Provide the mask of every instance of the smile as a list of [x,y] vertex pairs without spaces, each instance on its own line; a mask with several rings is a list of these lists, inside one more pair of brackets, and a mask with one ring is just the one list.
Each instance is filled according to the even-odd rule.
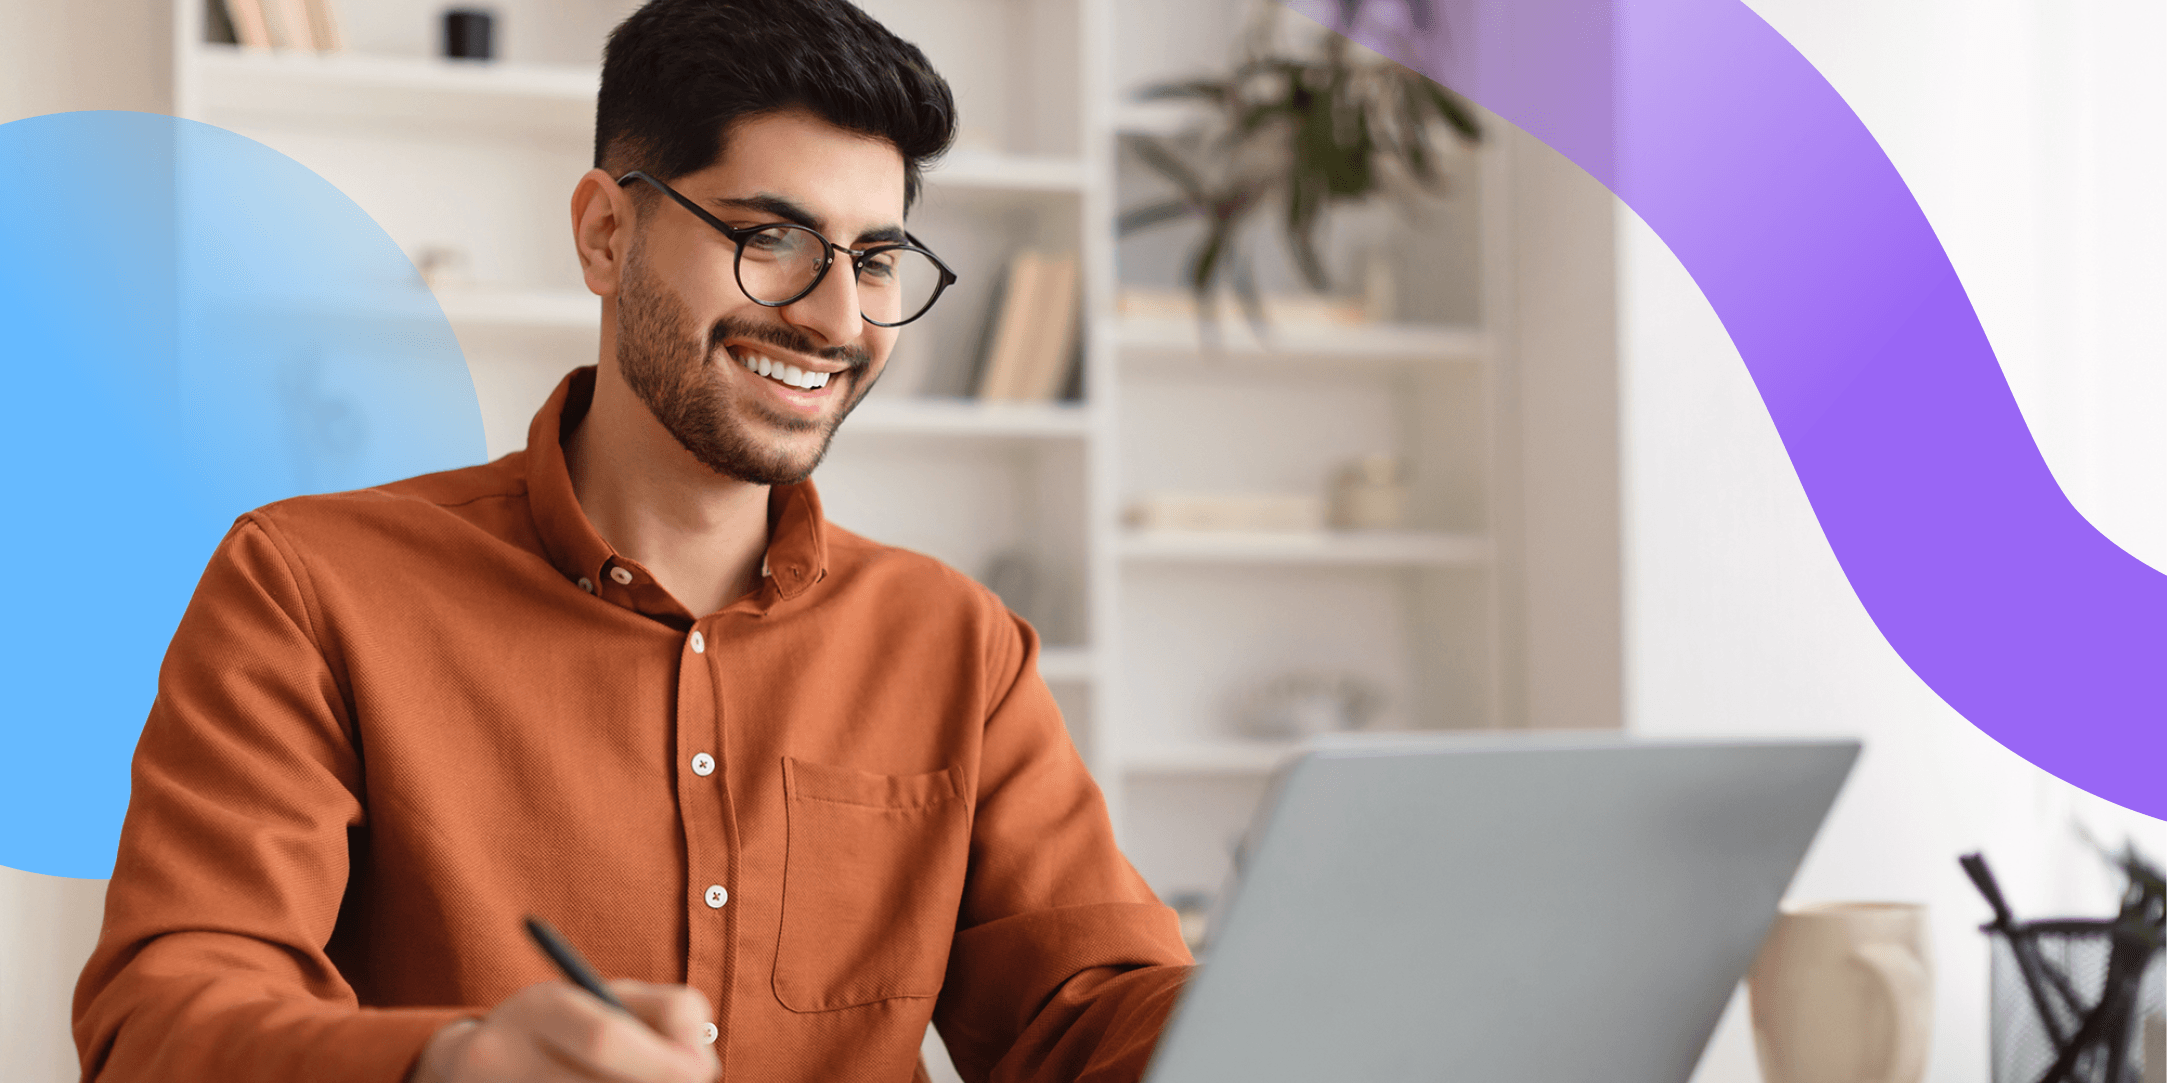
[[823,387],[829,380],[831,373],[805,370],[793,365],[782,363],[748,350],[732,349],[731,354],[738,363],[749,371],[787,386],[803,390],[813,390]]

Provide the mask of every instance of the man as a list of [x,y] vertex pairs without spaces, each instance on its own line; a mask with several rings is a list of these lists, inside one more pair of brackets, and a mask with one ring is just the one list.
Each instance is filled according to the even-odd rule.
[[[809,475],[843,418],[877,378],[903,323],[937,295],[944,272],[901,228],[920,167],[952,138],[952,98],[923,55],[841,0],[654,0],[611,35],[598,107],[596,162],[571,199],[574,243],[589,287],[605,299],[600,365],[569,376],[535,418],[526,449],[489,464],[352,493],[287,500],[242,517],[212,560],[168,653],[141,745],[102,937],[76,991],[76,1033],[86,1078],[104,1081],[775,1081],[908,1080],[929,1018],[969,1080],[1134,1080],[1187,970],[1176,924],[1114,848],[1104,807],[1035,671],[1036,637],[987,592],[931,560],[863,540],[824,521]],[[520,929],[528,912],[554,923],[608,975],[638,1021],[559,981]]]

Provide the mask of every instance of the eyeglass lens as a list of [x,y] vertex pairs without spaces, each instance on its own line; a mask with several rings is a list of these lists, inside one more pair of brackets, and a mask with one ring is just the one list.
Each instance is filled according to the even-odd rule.
[[[826,248],[815,232],[799,227],[779,224],[745,237],[738,263],[738,280],[748,296],[765,304],[780,304],[802,294],[818,276]],[[930,257],[918,250],[892,249],[859,260],[857,291],[863,316],[874,323],[895,324],[916,317],[932,304],[940,284],[940,270]]]

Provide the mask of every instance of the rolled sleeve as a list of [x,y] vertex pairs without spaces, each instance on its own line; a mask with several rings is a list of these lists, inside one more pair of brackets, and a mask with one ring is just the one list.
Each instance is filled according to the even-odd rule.
[[268,523],[253,514],[237,523],[207,568],[162,665],[158,692],[134,756],[131,795],[99,943],[78,982],[73,1026],[86,1080],[227,1083],[304,1079],[326,1083],[398,1083],[435,1029],[467,1013],[457,1009],[365,1009],[326,953],[348,883],[349,833],[365,829],[360,763],[336,678],[312,636],[306,593]]
[[1038,639],[1028,624],[1009,616],[986,646],[998,686],[985,727],[973,823],[971,871],[935,1021],[965,1080],[1015,1083],[1081,1080],[1110,1083],[1139,1079],[1191,965],[1174,912],[1162,905],[1116,847],[1104,799],[1070,740],[1052,695],[1037,672]]

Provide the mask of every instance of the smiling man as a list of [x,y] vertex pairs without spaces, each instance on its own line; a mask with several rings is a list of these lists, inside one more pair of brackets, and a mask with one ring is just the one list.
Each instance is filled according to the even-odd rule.
[[[952,97],[921,54],[842,0],[655,0],[611,35],[598,109],[596,164],[572,194],[572,236],[588,287],[604,299],[600,364],[568,375],[532,422],[527,449],[489,464],[355,492],[286,500],[243,516],[214,556],[169,650],[142,739],[102,937],[76,991],[76,1032],[87,1080],[175,1082],[910,1081],[929,1019],[967,1080],[1112,1080],[1138,1078],[1189,963],[1174,921],[1116,850],[1104,807],[1036,670],[1036,636],[984,589],[930,559],[865,540],[826,522],[808,476],[908,325],[951,281],[945,266],[903,228],[920,168],[952,138]],[[635,1019],[558,980],[521,930],[527,913],[553,922],[608,975]]]

